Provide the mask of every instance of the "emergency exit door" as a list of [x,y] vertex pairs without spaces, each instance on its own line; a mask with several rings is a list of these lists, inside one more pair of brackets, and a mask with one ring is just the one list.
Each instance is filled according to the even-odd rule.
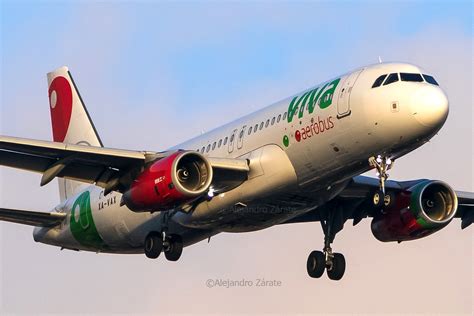
[[354,72],[347,77],[344,81],[340,91],[337,105],[338,113],[337,117],[340,119],[347,116],[351,115],[350,101],[350,97],[352,89],[356,81],[363,69],[358,71]]

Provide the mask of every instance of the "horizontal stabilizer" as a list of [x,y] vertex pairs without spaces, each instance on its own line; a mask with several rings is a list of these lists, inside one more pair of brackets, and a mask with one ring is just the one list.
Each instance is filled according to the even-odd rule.
[[0,220],[5,221],[17,223],[26,225],[48,227],[55,226],[61,223],[64,219],[66,217],[66,213],[49,212],[51,213],[20,210],[3,208],[0,208]]

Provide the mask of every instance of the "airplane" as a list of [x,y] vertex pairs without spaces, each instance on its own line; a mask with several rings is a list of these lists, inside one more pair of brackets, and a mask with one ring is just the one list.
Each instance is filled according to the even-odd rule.
[[[345,257],[331,248],[335,237],[350,219],[355,226],[365,218],[371,219],[371,230],[375,238],[383,242],[404,242],[423,238],[444,228],[456,217],[461,219],[461,228],[465,228],[474,222],[474,193],[457,191],[445,182],[426,179],[403,181],[387,180],[395,161],[429,141],[443,126],[449,111],[449,100],[431,73],[412,64],[392,62],[365,66],[332,79],[164,151],[137,151],[109,148],[104,146],[67,67],[58,68],[47,75],[53,139],[49,141],[0,136],[0,165],[41,173],[41,187],[58,177],[60,203],[49,212],[0,208],[0,220],[34,226],[33,236],[35,241],[71,250],[123,254],[143,254],[152,259],[158,258],[162,252],[168,261],[178,261],[184,248],[224,232],[232,233],[256,231],[276,225],[309,222],[320,222],[324,235],[323,250],[312,251],[307,258],[307,274],[313,278],[319,278],[326,272],[330,280],[339,280],[344,276],[346,265]],[[361,174],[374,169],[378,178],[370,178]]]

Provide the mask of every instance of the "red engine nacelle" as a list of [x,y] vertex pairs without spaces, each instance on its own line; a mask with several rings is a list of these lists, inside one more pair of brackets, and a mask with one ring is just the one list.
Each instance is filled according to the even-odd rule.
[[180,151],[154,162],[145,169],[133,182],[129,190],[124,193],[123,200],[126,206],[136,212],[168,210],[190,201],[207,192],[211,183],[213,174],[211,165],[205,157],[198,153]]
[[427,236],[439,230],[448,224],[455,215],[458,205],[457,196],[450,186],[440,181],[424,181],[407,190],[402,192],[395,196],[395,200],[392,206],[385,210],[385,214],[379,214],[375,216],[371,224],[371,229],[374,236],[379,240],[384,242],[393,241],[405,241],[417,239]]

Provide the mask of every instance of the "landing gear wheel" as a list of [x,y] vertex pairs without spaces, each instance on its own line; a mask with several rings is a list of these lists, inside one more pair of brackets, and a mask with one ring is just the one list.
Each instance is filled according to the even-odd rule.
[[331,267],[327,269],[327,274],[330,280],[341,280],[345,272],[346,263],[343,255],[339,253],[334,253],[333,255]]
[[384,205],[384,200],[385,196],[382,190],[378,190],[374,192],[373,197],[373,207],[376,209],[381,209]]
[[391,207],[394,204],[395,200],[395,194],[392,192],[386,192],[385,196],[384,197],[384,207],[387,208]]
[[312,251],[309,256],[307,260],[307,271],[309,276],[313,278],[320,278],[324,272],[325,268],[325,256],[323,252],[319,251]]
[[180,257],[182,253],[183,248],[183,244],[182,239],[179,235],[171,235],[169,236],[168,245],[168,249],[166,249],[165,253],[165,257],[170,261],[177,261]]
[[144,251],[146,256],[151,259],[155,259],[158,258],[163,248],[163,242],[161,236],[157,233],[150,233],[145,239]]

